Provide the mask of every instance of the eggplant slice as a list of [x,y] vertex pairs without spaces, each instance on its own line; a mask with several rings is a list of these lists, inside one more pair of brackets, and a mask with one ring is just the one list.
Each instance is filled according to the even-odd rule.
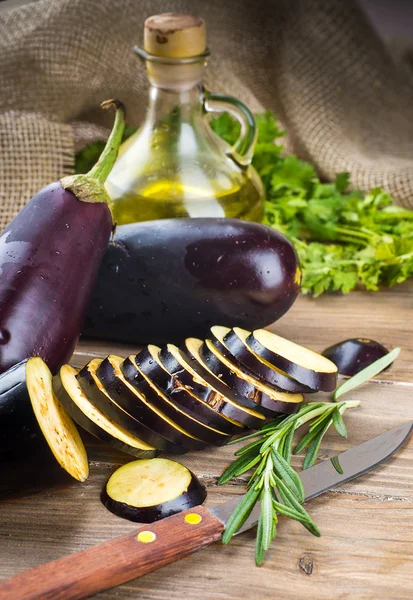
[[187,391],[196,402],[195,407],[198,415],[202,415],[206,422],[219,429],[226,434],[231,435],[239,433],[244,429],[244,425],[223,415],[216,411],[214,407],[223,399],[222,395],[208,386],[207,382],[196,373],[192,368],[190,364],[190,359],[183,354],[176,345],[168,344],[159,352],[158,357],[159,361],[163,368],[167,370],[176,383],[177,392],[180,390]]
[[44,361],[39,357],[32,357],[26,363],[26,378],[27,388],[32,408],[42,433],[54,456],[61,467],[77,480],[83,482],[88,478],[89,470],[87,454],[83,443],[76,426],[61,404],[53,391],[52,382],[52,373]]
[[102,492],[101,499],[106,508],[116,515],[134,522],[151,523],[202,504],[206,497],[206,490],[204,486],[192,472],[182,465],[167,459],[157,458],[150,460],[137,460],[122,466],[113,473]]
[[[221,435],[223,443],[229,440],[234,429],[227,420],[213,411],[210,406],[195,395],[193,391],[193,386],[195,383],[190,373],[183,369],[188,377],[186,385],[182,383],[181,378],[171,374],[162,363],[160,359],[160,348],[153,345],[148,345],[140,354],[135,357],[135,361],[140,370],[153,380],[161,389],[167,393],[171,400],[181,407],[189,414],[194,417],[199,421]],[[143,353],[150,358],[143,360],[141,359]]]
[[177,422],[186,430],[208,444],[222,445],[229,441],[230,436],[202,421],[197,412],[194,399],[189,392],[181,387],[176,388],[174,380],[160,362],[158,356],[160,349],[155,346],[147,346],[136,356],[130,356],[129,360],[133,363],[142,379],[135,378],[137,388],[145,394],[142,384],[146,382],[153,389],[152,396],[156,393],[159,397],[158,403],[160,409]]
[[340,374],[348,376],[353,376],[377,360],[389,353],[388,349],[381,344],[372,340],[363,338],[352,338],[338,343],[324,350],[322,354],[336,365]]
[[64,365],[53,379],[53,387],[58,398],[69,414],[77,424],[101,441],[120,451],[138,458],[153,458],[157,453],[157,449],[147,444],[115,423],[91,403],[85,394],[76,378],[77,370],[69,365]]
[[337,380],[337,367],[332,361],[313,351],[263,329],[260,329],[253,332],[246,340],[251,349],[260,356],[276,367],[283,370],[289,375],[298,381],[314,389],[328,392],[332,391],[336,388]]
[[232,356],[239,362],[240,366],[243,370],[247,368],[257,377],[276,390],[288,393],[313,393],[317,390],[312,389],[288,376],[288,374],[272,365],[257,354],[249,347],[246,341],[251,332],[237,327],[231,330],[225,327],[219,326],[215,326],[211,328],[211,340],[222,353],[224,347],[229,354],[228,359]]
[[196,418],[189,415],[171,400],[162,389],[138,368],[135,355],[131,355],[125,361],[125,367],[121,366],[128,381],[132,373],[133,386],[156,408],[178,425],[189,435],[201,443],[198,448],[201,449],[208,444],[215,444],[217,437],[222,435],[201,424]]
[[205,340],[204,344],[200,348],[200,355],[205,362],[212,371],[217,376],[232,389],[239,394],[251,399],[256,410],[269,417],[273,417],[283,414],[291,414],[297,411],[304,398],[303,394],[289,394],[277,391],[240,369],[237,365],[226,358],[210,340]]
[[[169,344],[161,350],[160,357],[162,361],[172,373],[179,375],[185,374],[185,378],[190,374],[193,378],[195,384],[194,389],[195,393],[218,415],[222,418],[227,420],[232,425],[232,432],[234,435],[242,432],[245,427],[249,427],[253,428],[257,423],[253,411],[245,409],[227,397],[234,394],[230,388],[217,379],[213,374],[205,368],[197,361],[172,344]],[[184,364],[184,371],[181,369]]]
[[[99,366],[96,373],[99,380],[111,397],[116,397],[118,401],[131,416],[155,431],[170,443],[178,445],[188,450],[196,450],[203,449],[206,445],[197,438],[189,433],[153,404],[149,396],[152,392],[147,388],[144,394],[138,390],[134,384],[135,368],[128,369],[129,360],[110,354]],[[129,376],[131,370],[133,375]]]
[[[112,389],[108,390],[97,376],[96,372],[103,360],[99,359],[93,359],[78,373],[76,377],[83,391],[93,404],[110,419],[125,429],[128,433],[141,439],[149,445],[163,451],[175,454],[183,454],[186,449],[169,441],[151,427],[149,423],[153,424],[152,412],[148,406],[134,393],[133,389],[129,389],[126,383],[114,377],[110,378],[113,383]],[[135,410],[133,414],[127,410],[129,404],[134,406]],[[124,389],[132,396],[125,399]],[[141,418],[135,418],[136,414]]]
[[242,423],[220,413],[217,409],[221,402],[225,400],[224,396],[211,387],[215,381],[205,369],[205,378],[201,376],[199,370],[195,371],[192,365],[193,360],[176,346],[172,344],[167,344],[161,351],[159,356],[162,363],[172,375],[180,380],[178,381],[198,397],[214,411],[217,416],[227,422],[232,431],[237,433],[245,427]]
[[217,391],[222,397],[218,410],[222,413],[250,428],[259,429],[266,418],[260,413],[243,405],[239,402],[240,396],[233,391],[224,383],[209,369],[207,364],[202,359],[199,353],[199,350],[203,342],[194,338],[187,338],[184,343],[184,349],[190,358],[193,369],[203,377],[208,377],[208,385]]

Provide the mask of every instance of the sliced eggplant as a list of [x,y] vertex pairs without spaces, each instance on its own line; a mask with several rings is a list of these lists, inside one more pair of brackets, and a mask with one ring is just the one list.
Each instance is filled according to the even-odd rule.
[[120,451],[139,458],[153,458],[157,453],[156,448],[150,446],[115,423],[91,403],[85,394],[76,378],[77,370],[69,365],[64,365],[53,379],[53,387],[57,396],[65,409],[77,424],[101,441]]
[[220,430],[226,434],[231,435],[239,433],[245,426],[215,411],[214,406],[221,400],[222,396],[208,386],[206,381],[201,378],[190,366],[190,359],[183,354],[176,346],[169,344],[158,353],[158,359],[163,368],[167,371],[176,383],[176,392],[187,392],[195,402],[194,407],[198,416],[202,416],[206,423]]
[[353,376],[377,360],[388,354],[389,350],[381,344],[372,340],[363,338],[351,338],[336,344],[324,350],[322,354],[336,365],[340,374],[349,376]]
[[289,375],[298,381],[314,389],[325,391],[332,391],[336,388],[337,380],[337,367],[332,361],[321,355],[313,351],[263,329],[259,329],[254,331],[246,340],[248,345],[260,356],[276,367],[284,371]]
[[[245,398],[241,396],[234,395],[234,393],[232,393],[233,396],[236,401],[243,406],[245,406],[248,408],[255,409],[256,407],[253,401],[248,398]],[[231,390],[226,390],[227,394],[231,394]]]
[[238,378],[234,371],[230,372],[227,370],[224,374],[222,371],[219,360],[216,355],[209,351],[205,343],[198,344],[199,340],[195,338],[187,338],[182,346],[183,350],[187,352],[192,356],[192,348],[197,347],[199,351],[199,355],[203,363],[219,380],[229,387],[236,396],[234,399],[240,404],[245,407],[255,410],[257,409],[257,401],[255,397],[256,393],[245,393],[245,389],[242,385],[242,381],[238,382]]
[[186,388],[181,385],[166,369],[162,364],[159,358],[160,347],[150,345],[145,348],[132,360],[140,372],[153,382],[156,382],[156,386],[166,394],[171,401],[188,415],[196,420],[207,428],[208,440],[203,435],[204,431],[200,429],[199,437],[215,445],[222,445],[229,441],[231,436],[211,424],[211,420],[217,420],[217,416],[208,405],[204,403],[195,396]]
[[120,365],[125,377],[151,404],[174,422],[178,424],[185,432],[200,442],[199,449],[201,449],[208,444],[215,444],[217,441],[222,442],[222,434],[202,424],[194,417],[190,415],[180,407],[153,381],[138,367],[136,357],[132,355]]
[[[152,419],[152,412],[149,407],[130,390],[132,400],[125,403],[125,393],[120,393],[129,386],[125,383],[122,387],[122,379],[116,380],[116,385],[110,391],[105,388],[103,384],[97,376],[96,372],[103,359],[93,359],[78,373],[76,377],[84,393],[97,408],[113,421],[122,427],[132,435],[137,437],[149,445],[169,453],[182,454],[187,450],[176,444],[172,443],[162,436],[158,430],[154,430],[148,423],[157,424],[156,415]],[[125,407],[130,405],[136,407],[132,416]],[[135,418],[136,414],[141,418]]]
[[52,373],[44,361],[39,357],[33,357],[27,360],[26,369],[26,379],[28,392],[33,411],[42,433],[54,456],[61,467],[77,480],[83,482],[88,478],[89,470],[87,454],[83,443],[76,426],[61,404],[53,391],[52,382]]
[[185,467],[176,462],[161,458],[156,458],[151,460],[137,460],[122,466],[113,473],[102,492],[101,499],[106,508],[117,516],[136,522],[151,523],[202,504],[207,496],[205,487],[194,474]]
[[190,359],[192,368],[203,377],[207,379],[208,386],[210,386],[218,392],[222,397],[219,408],[220,412],[250,428],[259,429],[262,425],[265,417],[257,411],[244,406],[238,401],[240,397],[224,383],[210,370],[199,354],[199,350],[203,342],[194,338],[187,338],[183,345],[184,350]]
[[[277,390],[290,393],[313,393],[316,391],[302,384],[288,376],[285,372],[275,367],[263,359],[249,347],[246,341],[251,332],[240,328],[229,329],[225,327],[217,326],[211,327],[211,340],[221,352],[229,358],[232,356],[240,363],[242,369],[246,368],[250,370],[254,375],[262,380],[268,385]],[[229,352],[229,357],[224,353],[223,349]]]
[[277,391],[237,367],[237,365],[226,358],[210,340],[206,340],[199,350],[201,357],[205,362],[214,374],[218,376],[224,383],[239,394],[248,397],[252,400],[256,410],[267,416],[272,417],[277,416],[282,413],[289,414],[296,412],[304,399],[303,394],[289,394]]
[[175,377],[188,389],[198,397],[212,409],[222,419],[227,422],[232,432],[239,433],[239,428],[244,429],[243,424],[219,413],[215,411],[214,407],[218,406],[221,401],[224,397],[209,385],[207,381],[209,374],[205,371],[206,380],[198,374],[192,367],[192,360],[176,346],[172,344],[167,344],[160,352],[159,357],[162,363],[169,372]]
[[[227,436],[236,431],[237,427],[232,425],[229,421],[220,415],[214,412],[212,408],[203,400],[196,395],[194,389],[202,385],[194,372],[193,374],[177,361],[175,361],[175,373],[168,370],[160,358],[161,348],[150,344],[147,348],[154,360],[148,362],[146,366],[140,359],[142,354],[141,352],[136,358],[136,362],[140,369],[156,381],[158,385],[174,398],[175,401],[193,414],[200,421]],[[213,393],[211,389],[204,386],[203,393]]]
[[[235,436],[245,427],[255,427],[251,424],[251,420],[256,423],[254,414],[250,414],[252,411],[248,409],[242,410],[237,410],[244,408],[231,399],[235,393],[218,379],[205,367],[188,354],[172,344],[168,344],[161,351],[159,356],[162,362],[170,372],[183,379],[183,384],[187,386],[203,401],[222,418],[227,420],[232,426],[232,432]],[[191,384],[191,380],[193,387],[193,391]]]
[[[247,367],[234,357],[228,349],[224,342],[224,338],[229,329],[217,326],[212,329],[215,329],[215,334],[211,331],[213,339],[208,340],[208,344],[212,344],[210,351],[214,352],[214,348],[218,351],[219,355],[214,358],[210,357],[218,373],[219,365],[219,356],[221,356],[231,364],[230,368],[235,375],[238,373],[236,380],[233,375],[227,374],[226,384],[234,388],[238,393],[248,395],[257,402],[257,410],[268,417],[278,416],[280,412],[290,414],[297,411],[303,399],[302,394],[290,392],[286,392],[273,385],[268,385],[266,381]],[[279,403],[284,401],[297,403],[296,406],[289,405],[283,406]],[[224,381],[225,372],[221,376]],[[252,386],[257,390],[254,394]],[[260,389],[260,385],[266,386]]]
[[196,450],[205,448],[205,444],[190,434],[153,404],[148,396],[153,394],[150,388],[145,389],[145,393],[139,391],[133,383],[133,379],[128,376],[126,369],[122,370],[124,358],[110,355],[99,365],[95,374],[110,396],[116,398],[118,403],[133,417],[141,423],[151,428],[169,442],[190,450]]

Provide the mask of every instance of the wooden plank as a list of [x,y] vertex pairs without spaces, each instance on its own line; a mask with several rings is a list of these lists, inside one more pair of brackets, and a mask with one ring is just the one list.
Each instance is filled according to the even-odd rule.
[[[264,566],[259,569],[254,566],[254,531],[239,535],[227,548],[217,544],[189,558],[101,595],[103,600],[142,598],[146,600],[179,600],[183,597],[193,600],[235,600],[248,597],[259,599],[314,597],[318,599],[345,598],[369,599],[374,598],[411,599],[413,563],[410,544],[413,537],[413,441],[395,457],[374,472],[308,503],[308,508],[321,529],[322,538],[314,538],[299,525],[284,519],[280,520],[277,544],[270,550]],[[327,458],[413,417],[413,373],[411,369],[413,324],[411,318],[412,284],[378,294],[354,293],[347,297],[335,296],[317,299],[300,298],[291,311],[272,328],[281,334],[318,350],[341,339],[360,335],[375,338],[391,347],[401,345],[403,351],[396,364],[379,379],[348,395],[362,401],[362,407],[346,414],[350,439],[344,440],[334,433],[328,434],[320,458]],[[85,436],[91,461],[91,477],[85,484],[79,484],[62,477],[57,483],[44,489],[34,486],[21,492],[4,493],[4,471],[0,488],[0,579],[7,578],[25,569],[132,531],[135,525],[110,514],[99,502],[100,489],[114,468],[129,459]],[[245,480],[241,478],[222,487],[216,487],[217,478],[231,459],[235,446],[184,455],[177,458],[198,474],[208,486],[208,507],[243,493]],[[74,360],[77,365],[84,364],[91,355],[103,355],[113,352],[126,356],[132,349],[121,345],[99,344],[82,340]]]
[[[184,591],[191,598],[239,598],[243,589],[252,596],[258,588],[260,598],[270,597],[274,587],[286,597],[302,597],[309,585],[317,598],[331,598],[334,590],[351,591],[359,597],[368,597],[372,591],[383,594],[392,590],[392,598],[407,597],[408,583],[411,571],[410,544],[413,533],[413,445],[411,444],[377,471],[309,503],[309,510],[321,528],[324,537],[316,540],[296,524],[282,520],[279,527],[279,538],[263,569],[253,567],[254,533],[241,535],[229,548],[214,547],[175,566],[167,567],[162,573],[149,575],[139,581],[122,586],[116,597],[130,598],[139,592],[146,598],[164,598],[171,578],[177,583],[169,593],[171,598],[181,598]],[[99,495],[104,482],[116,466],[128,460],[120,453],[108,452],[106,448],[88,438],[91,463],[91,478],[84,484],[65,481],[43,491],[4,495],[0,504],[0,578],[5,578],[22,570],[131,531],[135,525],[111,515],[100,503]],[[328,457],[413,417],[412,386],[372,383],[351,394],[362,401],[362,407],[347,414],[350,436],[348,442],[330,432],[323,447],[322,458]],[[236,446],[179,456],[179,461],[193,469],[207,483],[209,493],[207,505],[211,506],[243,492],[243,478],[222,488],[216,486],[216,479],[231,459]],[[375,587],[371,588],[374,578],[368,574],[379,572],[380,576]],[[101,597],[113,598],[111,591]],[[294,581],[294,596],[289,596]]]

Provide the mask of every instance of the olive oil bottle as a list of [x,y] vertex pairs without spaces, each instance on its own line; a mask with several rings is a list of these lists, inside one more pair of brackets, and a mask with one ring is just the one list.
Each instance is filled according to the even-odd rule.
[[[106,186],[113,203],[112,207],[115,218],[119,224],[148,220],[179,217],[229,217],[260,221],[263,215],[264,191],[258,175],[250,164],[256,140],[256,128],[254,119],[247,107],[233,97],[207,92],[201,84],[209,53],[206,47],[206,31],[204,21],[190,15],[169,14],[152,16],[145,22],[144,47],[134,49],[145,60],[150,86],[146,119],[137,132],[122,145],[117,162],[108,179]],[[232,148],[222,140],[210,129],[209,117],[212,113],[227,111],[239,120],[241,127],[240,137]]]

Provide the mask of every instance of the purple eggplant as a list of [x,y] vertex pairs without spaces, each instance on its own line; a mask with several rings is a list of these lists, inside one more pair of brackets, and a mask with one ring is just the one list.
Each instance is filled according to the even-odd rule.
[[83,332],[87,336],[116,341],[149,344],[178,343],[191,336],[205,338],[213,325],[237,326],[252,330],[269,324],[280,318],[292,305],[300,290],[301,274],[297,256],[291,243],[277,231],[260,224],[232,219],[184,218],[159,220],[121,226],[117,229],[115,239],[107,248],[91,298]]
[[105,108],[115,105],[117,110],[114,127],[99,161],[87,175],[70,176],[47,186],[37,193],[6,228],[0,237],[0,373],[29,357],[41,356],[54,374],[71,357],[79,336],[92,289],[113,228],[111,211],[108,205],[109,199],[103,185],[116,159],[124,128],[123,107],[116,101],[107,101],[101,105]]

